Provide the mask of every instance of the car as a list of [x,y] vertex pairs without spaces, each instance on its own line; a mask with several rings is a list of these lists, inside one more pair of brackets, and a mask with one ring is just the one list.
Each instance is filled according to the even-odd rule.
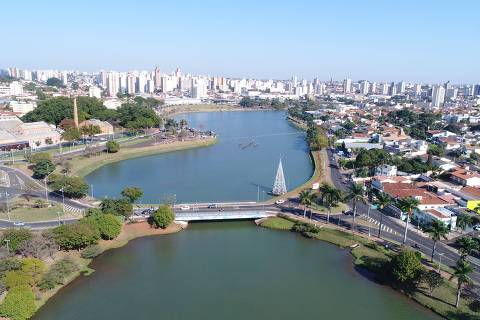
[[478,231],[480,231],[480,225],[477,225],[473,227],[473,230]]
[[190,206],[186,205],[182,205],[181,207],[180,205],[180,210],[190,210]]
[[207,206],[209,207],[207,208],[212,209],[216,208],[219,206],[216,204],[211,204]]
[[286,202],[286,200],[284,199],[280,199],[276,201],[275,204],[282,204]]
[[146,209],[142,211],[141,214],[144,215],[150,215],[154,213],[156,211],[153,209]]
[[16,221],[18,222],[14,222],[13,225],[17,227],[21,227],[25,226],[25,223],[21,221]]
[[344,214],[347,215],[353,215],[353,211],[351,210],[347,210],[349,211],[345,211]]

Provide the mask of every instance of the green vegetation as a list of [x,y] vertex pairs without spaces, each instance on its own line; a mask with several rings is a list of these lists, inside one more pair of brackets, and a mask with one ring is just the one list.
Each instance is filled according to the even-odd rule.
[[22,244],[33,237],[33,235],[31,231],[27,229],[7,229],[2,233],[1,240],[1,244],[8,243],[8,247],[10,252],[17,253],[20,248]]
[[48,271],[44,274],[42,278],[38,284],[39,289],[43,291],[48,290],[54,289],[58,285],[62,285],[66,283],[67,277],[78,270],[78,266],[75,262],[68,258],[63,259],[58,261],[53,264]]
[[94,244],[89,246],[84,249],[83,250],[81,256],[86,259],[91,259],[96,257],[102,253],[103,251],[103,249],[98,245]]
[[88,224],[94,229],[98,230],[101,238],[105,240],[111,240],[115,238],[119,235],[121,231],[122,223],[118,218],[118,217],[112,214],[106,214],[100,213],[102,214],[90,214],[85,218],[81,220]]
[[163,204],[165,205],[160,205],[156,212],[153,214],[152,219],[153,224],[155,227],[164,229],[168,227],[174,220],[175,219],[175,215],[171,207],[167,205]]
[[32,168],[33,172],[33,177],[37,179],[43,179],[50,174],[55,170],[55,165],[51,160],[45,159],[41,159],[36,161]]
[[285,109],[288,105],[289,104],[285,101],[283,102],[278,99],[253,99],[249,97],[243,97],[239,103],[239,105],[245,108],[249,108],[262,107],[280,109]]
[[48,79],[47,78],[46,85],[49,86],[60,88],[64,88],[63,81],[55,77],[53,77]]
[[126,187],[128,188],[124,188],[121,193],[122,196],[130,201],[130,203],[134,203],[138,200],[143,196],[143,192],[141,188],[137,187]]
[[85,179],[75,176],[71,176],[55,174],[49,175],[48,183],[52,189],[56,192],[63,192],[66,196],[70,198],[77,199],[81,198],[87,195],[89,188],[88,184],[83,180]]
[[66,250],[77,250],[82,249],[92,244],[97,243],[100,238],[100,234],[99,231],[86,222],[79,222],[74,224],[62,225],[55,228],[51,231],[55,242],[59,245],[61,249]]
[[117,153],[120,149],[120,144],[114,140],[109,140],[106,144],[106,149],[108,153]]
[[270,217],[272,218],[268,218],[261,221],[260,226],[271,229],[284,230],[291,230],[294,224],[295,223],[291,221],[280,217]]
[[433,262],[433,258],[435,254],[436,246],[437,242],[441,240],[442,238],[446,240],[447,240],[447,236],[449,232],[449,228],[442,222],[438,220],[433,220],[425,229],[424,231],[428,233],[433,241],[433,243],[431,257],[432,262]]
[[124,218],[128,218],[133,212],[133,207],[129,200],[124,198],[120,199],[106,199],[108,198],[101,200],[100,207],[101,211],[105,214],[110,214],[119,216],[123,216]]
[[29,319],[33,315],[36,310],[35,301],[35,297],[33,292],[29,285],[22,285],[17,287],[12,288],[7,294],[4,301],[0,306],[0,314],[13,320],[22,320]]
[[419,113],[412,111],[408,109],[399,110],[393,111],[384,116],[379,119],[380,122],[388,122],[396,125],[404,129],[406,134],[407,134],[417,139],[427,140],[427,130],[433,130],[442,129],[441,118],[441,113],[433,113],[427,112]]

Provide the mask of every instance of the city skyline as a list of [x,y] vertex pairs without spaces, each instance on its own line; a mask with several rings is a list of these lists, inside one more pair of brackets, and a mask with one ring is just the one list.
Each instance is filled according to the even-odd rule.
[[[20,6],[15,3],[4,3],[5,12],[22,13],[22,24],[15,23],[19,15],[5,15],[4,20],[15,28],[15,32],[5,33],[5,42],[12,44],[2,54],[2,68],[13,66],[29,69],[57,69],[95,71],[102,69],[113,70],[150,69],[157,64],[163,70],[174,70],[178,66],[190,73],[236,78],[287,79],[296,74],[299,78],[342,79],[367,79],[373,81],[404,81],[431,83],[441,83],[449,80],[453,83],[477,83],[480,65],[474,60],[480,46],[473,41],[479,26],[473,14],[480,9],[480,4],[473,1],[455,3],[426,1],[421,3],[406,1],[401,7],[385,3],[366,2],[360,4],[348,1],[338,4],[307,1],[280,4],[267,1],[260,4],[247,1],[239,6],[212,1],[208,3],[183,2],[166,6],[148,1],[135,5],[115,5],[111,2],[95,3],[88,1],[71,5],[55,1],[48,7],[33,2]],[[52,36],[44,37],[45,30],[55,30]]]

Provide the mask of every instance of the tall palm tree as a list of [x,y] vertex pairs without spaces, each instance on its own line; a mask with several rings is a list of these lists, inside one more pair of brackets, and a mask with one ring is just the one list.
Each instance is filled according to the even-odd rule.
[[478,243],[470,237],[462,237],[462,238],[457,241],[457,242],[460,246],[459,252],[462,258],[466,259],[469,255],[471,255],[473,251],[478,250],[480,249],[480,247]]
[[304,207],[304,211],[303,216],[305,219],[306,213],[306,208],[314,202],[315,196],[310,190],[306,189],[306,190],[301,191],[299,195],[299,201]]
[[405,226],[405,230],[404,235],[403,244],[405,244],[407,240],[407,236],[409,221],[412,216],[413,212],[417,207],[419,205],[419,201],[417,199],[410,197],[402,199],[401,199],[399,203],[399,209],[403,211],[403,212],[407,214]]
[[474,224],[474,220],[473,217],[467,214],[461,214],[457,217],[457,221],[456,225],[461,229],[464,231],[469,227],[470,227]]
[[331,190],[335,188],[331,185],[327,183],[323,183],[319,188],[319,189],[321,204],[323,204],[325,195],[331,191]]
[[383,224],[383,219],[384,215],[382,211],[382,210],[392,202],[392,198],[387,194],[383,192],[378,195],[376,200],[375,203],[379,208],[381,210],[380,215],[380,223],[378,231],[378,235],[379,239],[381,235],[381,231]]
[[455,306],[458,308],[460,300],[462,290],[464,285],[467,284],[471,283],[472,280],[470,279],[469,274],[473,271],[473,267],[464,259],[460,258],[457,262],[454,274],[451,276],[457,278],[457,293]]
[[329,223],[329,219],[331,214],[331,211],[332,207],[336,206],[342,199],[342,194],[340,190],[335,188],[331,188],[324,196],[324,204],[327,209],[327,223]]
[[430,224],[425,230],[430,236],[433,241],[432,251],[431,256],[431,261],[433,262],[437,242],[442,239],[442,238],[446,240],[448,235],[449,231],[448,227],[442,222],[438,220],[433,220]]
[[352,201],[353,213],[352,231],[356,230],[355,229],[356,216],[357,206],[359,202],[364,202],[365,204],[365,191],[363,186],[359,184],[355,183],[354,183],[349,187],[348,191],[347,196],[346,198]]

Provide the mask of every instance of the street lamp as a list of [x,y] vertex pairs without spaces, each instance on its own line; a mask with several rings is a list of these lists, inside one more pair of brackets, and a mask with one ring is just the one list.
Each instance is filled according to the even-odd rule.
[[11,221],[9,206],[8,198],[8,194],[9,193],[5,192],[6,203],[7,215],[9,221]]
[[61,212],[57,211],[58,223],[59,226],[61,223],[60,217],[60,213]]
[[94,198],[93,184],[90,185],[91,189],[91,197]]
[[7,251],[10,252],[9,244],[10,240],[9,239],[5,239],[4,242],[6,243]]
[[439,261],[438,272],[439,274],[441,270],[441,264],[442,258],[444,254],[445,253],[438,253],[439,257]]
[[65,201],[64,192],[64,188],[63,186],[60,190],[62,193],[62,198],[63,210],[63,214],[65,214]]

